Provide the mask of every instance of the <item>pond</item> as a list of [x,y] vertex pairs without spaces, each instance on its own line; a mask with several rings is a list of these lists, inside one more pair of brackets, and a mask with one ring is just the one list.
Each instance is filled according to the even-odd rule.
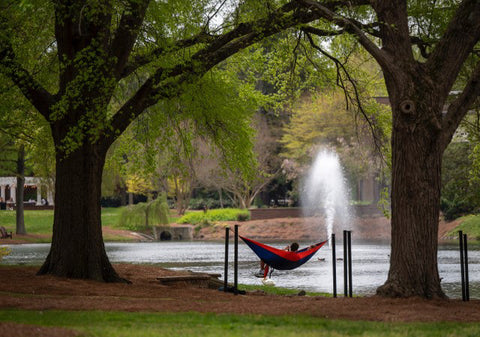
[[[220,242],[183,242],[118,243],[105,243],[107,253],[112,263],[141,263],[152,264],[171,269],[222,274],[223,280],[224,262],[224,244]],[[357,295],[371,295],[375,293],[376,288],[384,283],[388,275],[390,246],[386,244],[374,244],[365,243],[352,245],[353,293]],[[277,286],[308,291],[332,293],[332,276],[331,251],[329,247],[325,246],[308,262],[299,268],[289,271],[275,271],[272,276]],[[440,246],[438,254],[440,276],[442,280],[442,287],[450,298],[461,298],[460,268],[458,247],[454,245]],[[5,257],[2,263],[7,264],[41,264],[48,253],[50,244],[22,244],[9,246],[12,250],[11,254]],[[239,283],[246,284],[261,284],[261,279],[253,276],[259,269],[259,261],[255,254],[244,244],[239,243]],[[470,294],[471,298],[480,298],[480,251],[477,246],[469,249],[469,260]],[[343,293],[343,261],[337,261],[337,287],[339,295]],[[231,245],[229,259],[229,281],[233,283],[233,248]],[[337,257],[343,257],[343,247],[337,244]],[[283,247],[288,243],[275,243],[274,246]]]

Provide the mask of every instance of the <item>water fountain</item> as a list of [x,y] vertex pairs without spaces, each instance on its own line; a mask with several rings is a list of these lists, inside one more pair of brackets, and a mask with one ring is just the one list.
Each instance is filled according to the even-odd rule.
[[319,227],[322,216],[325,221],[325,225],[327,232],[327,237],[330,238],[335,224],[337,224],[341,230],[346,229],[351,229],[351,212],[349,204],[348,190],[346,186],[344,177],[337,153],[331,150],[321,149],[318,153],[303,183],[302,202],[304,216],[311,217],[319,222]]

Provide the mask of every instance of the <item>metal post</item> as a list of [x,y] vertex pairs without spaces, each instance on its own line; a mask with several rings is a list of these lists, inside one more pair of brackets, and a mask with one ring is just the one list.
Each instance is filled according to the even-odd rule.
[[465,301],[466,301],[466,296],[465,281],[464,262],[464,256],[463,237],[463,232],[461,231],[458,232],[459,236],[460,255],[461,273],[461,278],[462,296],[462,300]]
[[466,301],[469,301],[469,278],[468,261],[468,257],[467,238],[467,234],[464,234],[463,236],[464,242],[463,247],[464,245],[464,258],[465,268],[464,266],[465,272],[465,295]]
[[352,292],[352,257],[351,238],[351,231],[349,231],[347,232],[348,250],[348,264],[349,284],[349,297],[353,297]]
[[336,251],[335,234],[332,233],[331,238],[332,259],[332,266],[333,286],[333,297],[336,298],[337,296],[337,290],[336,271]]
[[230,231],[228,227],[226,227],[225,232],[225,255],[224,274],[224,285],[223,289],[225,293],[226,292],[228,291],[228,263],[229,239],[229,231]]
[[234,245],[234,294],[237,295],[238,295],[238,227],[240,226],[236,225],[235,226]]
[[348,295],[348,280],[347,275],[348,271],[347,262],[347,233],[344,229],[343,234],[343,243],[344,269],[344,296],[347,297]]

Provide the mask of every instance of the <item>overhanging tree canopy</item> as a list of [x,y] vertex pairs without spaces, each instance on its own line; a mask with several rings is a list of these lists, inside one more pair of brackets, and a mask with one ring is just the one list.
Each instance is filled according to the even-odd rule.
[[[378,293],[389,296],[443,296],[438,275],[436,256],[440,189],[441,157],[459,123],[480,91],[480,63],[476,65],[458,98],[449,105],[447,113],[443,113],[443,106],[463,64],[471,57],[480,37],[480,5],[475,0],[430,2],[426,1],[331,1],[295,0],[278,6],[273,2],[241,2],[226,19],[224,26],[216,29],[211,20],[220,10],[215,3],[183,1],[155,2],[146,0],[115,1],[59,0],[48,3],[33,1],[12,1],[6,4],[1,14],[0,57],[0,72],[10,79],[50,124],[56,149],[56,203],[52,249],[40,272],[64,276],[113,281],[120,280],[106,257],[101,234],[99,201],[102,170],[107,149],[132,120],[158,101],[178,96],[187,84],[192,83],[222,61],[258,41],[290,27],[299,27],[308,35],[330,36],[347,33],[354,35],[358,41],[376,60],[383,70],[392,108],[393,120],[392,147],[392,251],[389,278]],[[45,60],[57,59],[59,65],[56,83],[45,85],[23,62],[25,55],[18,27],[32,25],[31,16],[37,14],[54,21],[54,36],[38,55]],[[126,82],[138,70],[149,74],[115,112],[110,103],[120,84]],[[437,21],[437,7],[449,7],[443,18],[449,25],[443,26]],[[322,48],[311,38],[314,48]],[[316,25],[305,25],[321,18]]]
[[[315,17],[309,9],[303,9],[298,3],[291,3],[260,13],[257,8],[250,12],[246,6],[241,5],[226,19],[224,27],[215,27],[209,22],[220,10],[208,2],[174,1],[166,3],[143,0],[117,1],[77,1],[39,1],[7,2],[1,12],[0,59],[1,73],[12,81],[50,125],[56,149],[56,187],[54,224],[51,250],[40,272],[69,277],[114,281],[121,280],[109,263],[103,244],[100,220],[100,195],[102,171],[107,150],[114,140],[127,128],[131,121],[151,106],[162,100],[175,97],[182,93],[186,85],[193,82],[219,63],[240,50],[264,38],[294,25],[311,21]],[[43,21],[36,26],[35,34],[49,44],[37,53],[39,58],[58,61],[57,79],[45,85],[22,61],[29,58],[21,43],[25,37],[18,33],[17,27],[31,26],[36,16]],[[111,102],[121,84],[137,71],[142,71],[146,78],[115,111]],[[208,121],[212,130],[223,128],[220,120]]]

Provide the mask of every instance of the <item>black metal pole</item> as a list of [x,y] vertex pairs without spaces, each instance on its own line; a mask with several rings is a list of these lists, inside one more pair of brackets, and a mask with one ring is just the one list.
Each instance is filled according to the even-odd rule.
[[344,264],[344,296],[347,297],[348,295],[348,281],[347,274],[348,276],[347,253],[347,233],[344,229],[343,234],[343,252],[344,260],[343,258]]
[[335,235],[336,234],[332,233],[331,238],[332,259],[332,266],[333,286],[333,297],[336,298],[337,296],[337,289],[336,270],[336,250]]
[[353,297],[352,292],[352,256],[351,235],[351,231],[349,231],[347,232],[348,254],[348,265],[349,285],[349,297]]
[[464,234],[463,236],[464,242],[463,247],[464,245],[464,258],[465,268],[464,266],[465,272],[465,293],[466,301],[469,301],[469,276],[468,259],[468,255],[467,238],[467,234]]
[[235,225],[234,245],[234,294],[237,295],[238,293],[238,225]]
[[226,227],[225,232],[225,255],[224,274],[224,289],[223,287],[224,292],[227,292],[228,290],[228,265],[229,237],[229,231],[230,231],[228,227]]
[[461,273],[461,278],[462,296],[462,300],[466,302],[465,281],[464,262],[464,256],[463,237],[463,232],[461,231],[458,232],[459,236],[460,255]]

